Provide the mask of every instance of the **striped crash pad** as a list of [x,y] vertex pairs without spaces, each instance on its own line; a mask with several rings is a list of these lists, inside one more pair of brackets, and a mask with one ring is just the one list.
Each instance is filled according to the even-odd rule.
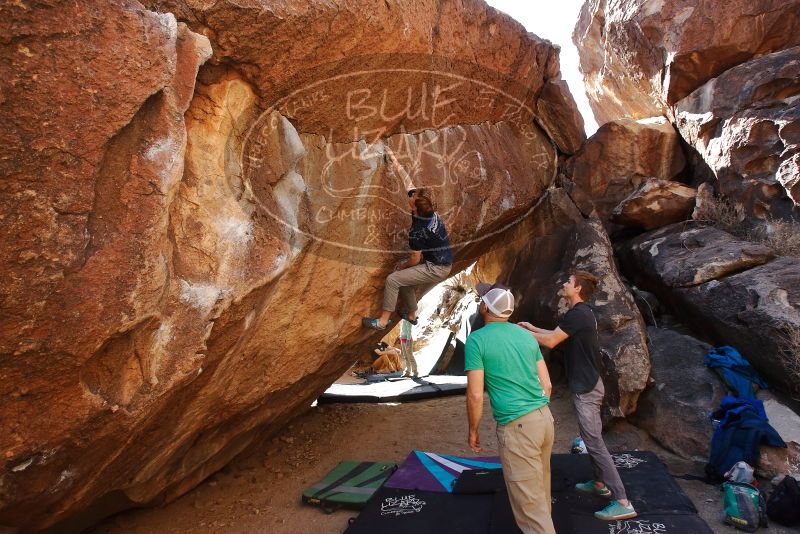
[[342,461],[321,480],[304,491],[302,497],[304,503],[320,506],[324,509],[332,511],[339,508],[358,509],[363,508],[367,501],[381,486],[397,467],[396,463],[383,463],[352,461]]

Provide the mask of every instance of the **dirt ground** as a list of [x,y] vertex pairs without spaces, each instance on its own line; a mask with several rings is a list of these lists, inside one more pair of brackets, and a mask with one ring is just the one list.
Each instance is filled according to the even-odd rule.
[[[341,404],[316,407],[297,419],[283,433],[237,460],[183,497],[161,508],[133,510],[111,517],[91,530],[91,534],[213,533],[325,534],[342,533],[355,512],[339,511],[329,515],[317,508],[301,504],[300,495],[304,489],[321,478],[341,460],[350,459],[366,461],[402,461],[412,449],[433,451],[468,456],[474,455],[466,445],[466,414],[464,396],[456,396],[404,404]],[[700,473],[701,467],[674,457],[655,444],[645,433],[622,421],[605,434],[610,450],[653,450],[665,461],[673,474]],[[719,519],[721,493],[713,487],[696,481],[678,480],[710,526],[718,533],[740,532],[722,525]],[[572,440],[578,432],[569,397],[558,388],[551,405],[556,422],[555,453],[568,452]],[[491,413],[487,400],[480,432],[484,455],[496,454],[497,445]],[[758,531],[779,534],[799,531],[774,526]]]

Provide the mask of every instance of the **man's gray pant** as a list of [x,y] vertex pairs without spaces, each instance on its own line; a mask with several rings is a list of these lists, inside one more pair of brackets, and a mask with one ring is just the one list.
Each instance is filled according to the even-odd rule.
[[415,292],[416,286],[438,283],[448,278],[452,265],[441,266],[428,262],[423,262],[415,266],[391,273],[387,278],[385,288],[383,310],[394,312],[397,305],[398,294],[402,296],[407,312],[415,312],[417,308],[417,300]]
[[573,401],[577,413],[580,435],[586,446],[592,464],[595,480],[602,482],[612,491],[616,500],[627,500],[626,493],[617,469],[602,437],[601,407],[604,395],[604,386],[601,378],[590,392],[580,394],[573,394]]

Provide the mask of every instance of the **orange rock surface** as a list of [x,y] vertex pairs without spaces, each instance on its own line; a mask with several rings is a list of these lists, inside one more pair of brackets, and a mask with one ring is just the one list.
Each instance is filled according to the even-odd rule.
[[[385,276],[405,252],[409,184],[430,188],[456,248],[459,266],[476,258],[496,234],[522,218],[555,178],[558,150],[537,114],[540,88],[559,79],[557,49],[479,1],[349,1],[145,2],[118,0],[98,4],[58,1],[49,4],[11,3],[0,6],[0,122],[0,167],[3,175],[0,265],[0,524],[32,531],[54,525],[76,531],[100,517],[128,507],[161,503],[183,494],[254,442],[303,410],[377,338],[360,327],[360,316],[377,312]],[[564,124],[571,112],[550,104],[546,111]]]

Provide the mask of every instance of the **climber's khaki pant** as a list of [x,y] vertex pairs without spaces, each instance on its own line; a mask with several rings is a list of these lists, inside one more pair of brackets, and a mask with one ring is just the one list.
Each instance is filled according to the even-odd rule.
[[415,266],[391,273],[387,278],[385,288],[383,310],[392,312],[396,310],[398,294],[404,299],[406,311],[414,313],[417,309],[417,300],[414,287],[418,286],[438,283],[448,278],[452,265],[441,266],[426,261]]

